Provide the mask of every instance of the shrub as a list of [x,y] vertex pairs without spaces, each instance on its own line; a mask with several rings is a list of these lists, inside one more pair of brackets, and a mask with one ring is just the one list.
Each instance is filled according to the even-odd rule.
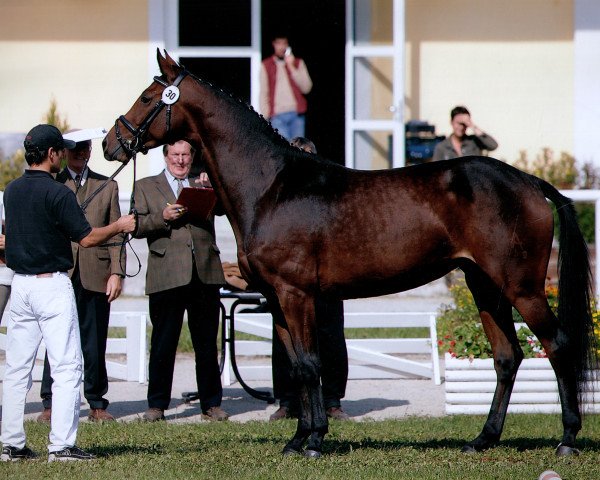
[[578,171],[574,157],[565,152],[561,152],[559,158],[555,157],[554,152],[548,147],[542,149],[541,153],[536,155],[535,160],[530,160],[524,150],[520,151],[519,157],[514,164],[515,167],[532,174],[547,181],[559,189],[571,189],[575,188],[580,175]]
[[[4,191],[9,182],[21,176],[25,169],[26,164],[23,150],[19,149],[10,157],[6,157],[0,151],[0,191]],[[43,122],[56,126],[63,133],[70,128],[67,119],[59,113],[56,100],[52,98],[48,109],[43,118]],[[61,162],[61,169],[67,164],[64,158]]]
[[[463,279],[459,279],[450,288],[450,293],[454,301],[453,305],[441,305],[437,321],[438,345],[441,353],[447,353],[456,358],[492,358],[491,346],[484,331],[480,320],[479,313],[472,296]],[[517,338],[526,358],[538,358],[546,356],[541,345],[528,327],[523,326],[517,330]],[[548,286],[546,290],[550,306],[556,311],[558,290],[553,286]],[[513,308],[513,321],[522,322],[520,315]],[[600,324],[596,324],[600,334]]]
[[0,163],[0,191],[4,191],[7,184],[12,180],[19,177],[23,174],[25,167],[25,159],[23,150],[19,150],[11,157],[5,158]]
[[[547,181],[559,189],[593,189],[600,188],[600,171],[591,163],[585,163],[579,168],[574,157],[566,152],[561,152],[557,158],[551,148],[543,148],[532,161],[527,155],[526,151],[522,150],[513,165],[524,171],[537,176]],[[578,202],[575,206],[578,216],[578,222],[582,230],[585,240],[589,243],[595,242],[595,207],[593,203],[582,203]],[[555,213],[555,234],[558,227],[557,217]]]

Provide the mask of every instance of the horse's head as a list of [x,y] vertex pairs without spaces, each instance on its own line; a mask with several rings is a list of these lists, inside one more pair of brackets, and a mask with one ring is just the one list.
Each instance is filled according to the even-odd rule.
[[138,152],[146,153],[150,149],[179,138],[184,138],[181,131],[184,115],[178,107],[180,94],[179,86],[189,73],[174,61],[166,52],[164,57],[157,48],[157,58],[161,73],[160,77],[155,77],[153,83],[146,89],[142,93],[128,112],[117,119],[114,126],[108,133],[103,141],[104,157],[109,160],[127,161]]

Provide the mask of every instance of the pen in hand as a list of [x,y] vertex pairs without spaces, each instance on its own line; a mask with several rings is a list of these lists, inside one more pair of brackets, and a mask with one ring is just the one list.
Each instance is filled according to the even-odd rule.
[[183,215],[187,210],[184,206],[177,204],[171,204],[167,202],[167,206],[163,211],[163,217],[165,221],[172,221],[177,219]]

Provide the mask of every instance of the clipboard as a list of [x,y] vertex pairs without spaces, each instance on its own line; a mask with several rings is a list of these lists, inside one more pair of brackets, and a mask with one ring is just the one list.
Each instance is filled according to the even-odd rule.
[[210,216],[217,201],[213,188],[204,188],[184,187],[180,193],[176,203],[181,205],[187,208],[186,215],[188,215],[188,221],[206,221]]

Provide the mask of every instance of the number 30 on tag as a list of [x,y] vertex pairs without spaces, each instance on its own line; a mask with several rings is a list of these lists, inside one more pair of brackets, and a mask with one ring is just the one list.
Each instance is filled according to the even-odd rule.
[[172,85],[168,87],[163,91],[162,96],[162,100],[166,105],[170,105],[175,103],[179,99],[180,93],[180,92],[177,86]]

